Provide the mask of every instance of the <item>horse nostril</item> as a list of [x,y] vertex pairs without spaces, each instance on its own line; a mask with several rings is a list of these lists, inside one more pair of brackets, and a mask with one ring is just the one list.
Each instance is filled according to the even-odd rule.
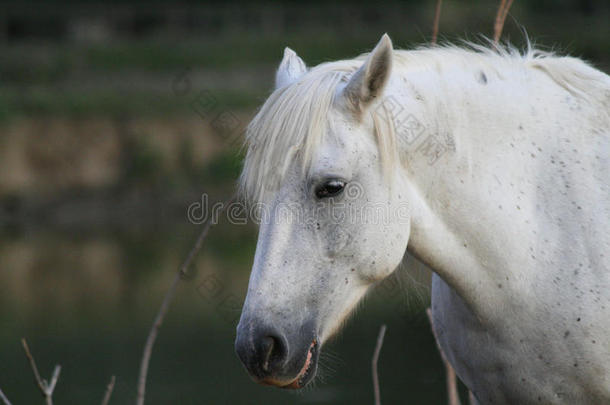
[[283,363],[284,359],[286,355],[285,345],[284,345],[281,337],[271,335],[267,335],[262,338],[261,343],[261,352],[263,356],[262,369],[269,372],[270,364],[274,364]]
[[269,371],[269,363],[275,344],[275,338],[268,336],[262,339],[261,345],[263,356],[263,360],[262,369],[265,371]]
[[252,377],[259,380],[266,378],[279,372],[285,365],[288,355],[288,344],[285,336],[274,328],[251,327],[240,327],[238,331],[235,345],[236,353]]

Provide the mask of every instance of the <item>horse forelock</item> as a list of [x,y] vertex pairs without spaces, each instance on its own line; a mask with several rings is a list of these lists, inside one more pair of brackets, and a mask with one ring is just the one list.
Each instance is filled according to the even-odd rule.
[[308,169],[313,154],[321,143],[329,125],[328,114],[334,102],[338,86],[348,78],[361,64],[357,59],[323,64],[314,68],[293,84],[277,89],[268,98],[249,125],[246,131],[245,146],[247,150],[239,186],[240,194],[248,201],[262,201],[268,192],[277,189],[289,166],[294,160],[298,161],[304,171]]

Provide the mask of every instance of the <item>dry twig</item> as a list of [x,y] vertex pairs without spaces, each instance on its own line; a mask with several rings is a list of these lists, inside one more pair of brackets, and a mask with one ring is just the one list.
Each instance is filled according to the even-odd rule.
[[[159,330],[175,294],[179,281],[186,276],[189,266],[200,249],[209,231],[215,220],[214,216],[210,216],[205,223],[201,232],[187,258],[177,272],[163,300],[148,336],[144,348],[140,368],[137,390],[136,405],[144,405],[146,384],[148,369],[153,347]],[[230,198],[217,213],[219,215],[232,203],[233,198]]]
[[433,24],[433,29],[431,42],[432,46],[437,44],[437,40],[439,28],[440,14],[441,12],[442,0],[437,0],[435,10],[435,12]]
[[116,379],[114,375],[113,375],[108,385],[107,386],[101,405],[108,405],[113,391]]
[[2,391],[0,388],[0,398],[3,402],[6,405],[12,405],[11,403]]
[[42,394],[45,399],[47,405],[53,405],[52,396],[61,371],[61,365],[56,365],[53,372],[50,383],[40,377],[35,361],[30,351],[25,338],[22,338],[22,344],[27,358],[34,374],[35,379]]
[[498,44],[500,37],[501,37],[506,18],[508,14],[510,7],[512,6],[513,0],[501,0],[500,5],[497,12],[495,21],[494,26],[494,43]]
[[382,348],[384,338],[386,330],[386,325],[382,325],[379,332],[374,352],[372,359],[372,373],[374,392],[375,401],[375,405],[379,405],[381,404],[379,383],[377,367],[378,360],[381,348]]

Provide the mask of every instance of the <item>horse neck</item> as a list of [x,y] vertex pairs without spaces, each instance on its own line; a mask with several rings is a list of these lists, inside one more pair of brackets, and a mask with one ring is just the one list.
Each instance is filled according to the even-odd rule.
[[486,302],[494,298],[484,296],[495,288],[480,288],[485,285],[496,286],[505,276],[496,269],[505,269],[508,258],[504,253],[511,250],[496,249],[496,244],[508,247],[515,242],[510,240],[511,232],[501,235],[498,231],[512,225],[498,215],[498,205],[494,202],[490,203],[489,190],[499,193],[511,192],[509,184],[498,186],[494,168],[499,165],[509,143],[506,139],[520,136],[517,132],[534,125],[525,119],[516,125],[516,116],[532,116],[523,112],[530,107],[522,104],[527,97],[522,89],[503,89],[494,73],[484,69],[457,69],[441,74],[434,71],[406,73],[399,79],[405,85],[393,94],[403,94],[401,102],[422,128],[419,136],[408,129],[397,127],[398,142],[413,210],[409,251],[433,269],[473,307],[484,308]]

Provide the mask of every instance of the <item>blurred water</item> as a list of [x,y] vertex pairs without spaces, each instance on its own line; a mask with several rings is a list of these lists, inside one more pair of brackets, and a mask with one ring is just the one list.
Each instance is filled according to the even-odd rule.
[[[111,375],[116,375],[117,381],[111,404],[133,403],[141,351],[152,320],[173,273],[189,249],[196,231],[194,226],[174,229],[67,231],[22,231],[3,235],[0,240],[2,294],[0,298],[0,387],[15,405],[42,403],[20,345],[20,338],[26,336],[43,376],[49,376],[55,363],[63,365],[55,396],[56,404],[80,404],[100,401]],[[388,329],[379,365],[383,403],[438,404],[445,402],[444,373],[423,309],[427,300],[426,273],[416,269],[404,269],[402,277],[387,281],[375,289],[344,331],[323,349],[320,376],[313,386],[297,393],[257,385],[251,382],[233,352],[235,325],[246,289],[255,241],[255,229],[221,224],[213,230],[196,262],[189,279],[184,281],[158,338],[151,361],[148,388],[148,404],[369,404],[373,402],[370,361],[380,324],[387,323]],[[419,281],[407,281],[406,272]]]

